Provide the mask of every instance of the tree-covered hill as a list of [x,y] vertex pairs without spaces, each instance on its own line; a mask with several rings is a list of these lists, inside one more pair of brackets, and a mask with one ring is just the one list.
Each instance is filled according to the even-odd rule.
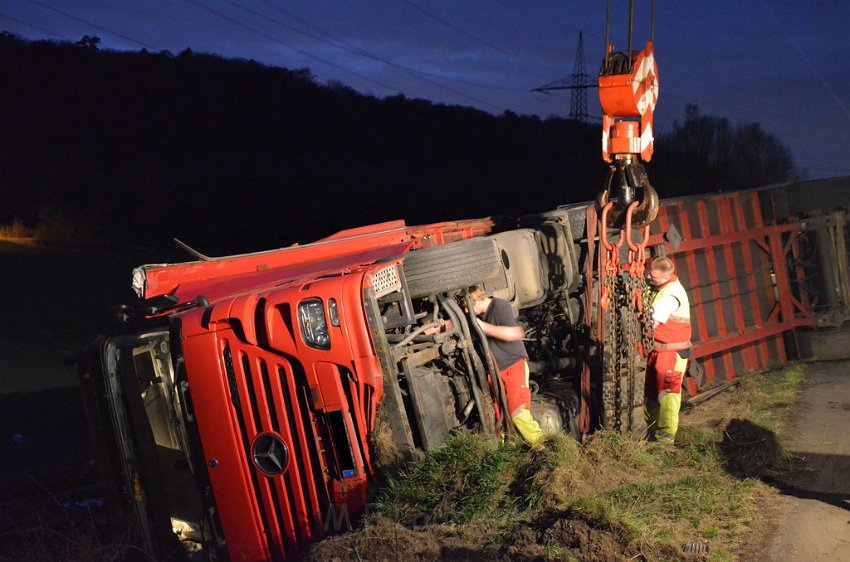
[[[16,219],[60,239],[64,237],[110,244],[165,245],[173,236],[209,253],[256,250],[313,240],[344,228],[401,218],[410,224],[499,214],[516,216],[593,198],[607,171],[600,157],[599,127],[559,118],[541,119],[507,112],[498,116],[467,107],[442,105],[400,96],[378,99],[338,84],[318,85],[308,69],[292,70],[186,51],[179,54],[99,50],[96,38],[74,42],[25,41],[10,34],[0,34],[0,183],[3,195],[0,226]],[[694,154],[680,154],[678,138],[688,137],[691,124],[706,125],[686,115],[672,146],[650,164],[650,178],[668,178],[675,190],[656,184],[662,196],[687,193]],[[717,189],[748,187],[731,179]],[[768,183],[762,175],[745,181]],[[776,166],[763,167],[775,175]]]
[[384,99],[361,95],[341,85],[318,86],[309,71],[268,67],[254,62],[186,52],[180,54],[106,51],[71,43],[26,42],[7,35],[0,39],[0,169],[4,195],[0,224],[18,217],[31,224],[39,220],[87,225],[96,237],[137,244],[159,244],[175,236],[197,246],[220,250],[257,249],[316,238],[344,228],[402,217],[412,223],[500,214],[518,214],[546,210],[558,204],[588,199],[600,184],[604,168],[598,156],[598,131],[593,127],[559,119],[544,120],[507,113],[497,117],[470,108],[444,106],[400,96]]

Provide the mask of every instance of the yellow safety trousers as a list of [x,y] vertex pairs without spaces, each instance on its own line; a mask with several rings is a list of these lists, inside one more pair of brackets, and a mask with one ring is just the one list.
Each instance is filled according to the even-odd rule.
[[[646,402],[644,406],[644,415],[647,426],[658,442],[670,444],[674,442],[679,423],[679,413],[681,405],[681,391],[677,393],[666,390],[659,393],[658,403]],[[677,355],[674,370],[683,377],[687,364],[687,359]]]
[[[536,445],[543,441],[544,434],[539,424],[533,417],[530,411],[524,406],[519,406],[515,411],[511,413],[511,419],[515,427],[525,441],[530,445]],[[525,361],[525,381],[524,385],[527,389],[529,382],[529,372],[528,363]]]

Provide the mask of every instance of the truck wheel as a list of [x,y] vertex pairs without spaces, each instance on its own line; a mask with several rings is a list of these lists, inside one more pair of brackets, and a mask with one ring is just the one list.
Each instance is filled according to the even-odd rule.
[[578,423],[578,410],[579,400],[578,395],[572,390],[561,387],[557,387],[550,390],[535,394],[532,399],[531,408],[532,415],[546,434],[551,434],[562,431],[576,440],[581,441],[581,434]]
[[417,298],[463,288],[476,284],[484,284],[488,293],[508,287],[500,250],[494,240],[487,238],[476,238],[411,252],[405,256],[403,268],[411,298]]

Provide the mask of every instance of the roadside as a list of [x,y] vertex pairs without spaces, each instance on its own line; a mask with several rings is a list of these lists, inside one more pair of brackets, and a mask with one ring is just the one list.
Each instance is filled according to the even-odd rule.
[[[332,536],[311,552],[314,560],[391,558],[400,554],[417,559],[512,560],[651,560],[768,561],[811,560],[850,561],[850,396],[850,361],[810,363],[750,378],[682,415],[682,432],[673,451],[603,433],[583,449],[567,438],[551,441],[549,451],[535,452],[462,439],[454,450],[418,474],[419,482],[407,483],[399,476],[373,507],[376,513],[359,532]],[[76,387],[59,390],[0,396],[0,464],[4,485],[0,487],[0,530],[35,528],[49,506],[61,509],[56,517],[66,522],[68,510],[79,507],[87,518],[93,508],[85,500],[98,497],[96,476],[87,462],[91,451]],[[723,443],[733,427],[758,430],[771,447],[750,446],[745,434],[741,459],[745,474],[729,474],[729,451]],[[665,502],[671,514],[657,514],[641,506]],[[787,462],[773,458],[778,452],[775,431],[789,456]],[[35,302],[16,301],[12,307],[21,314]],[[92,310],[91,304],[77,301],[66,310]],[[40,253],[34,257],[55,263],[56,254]],[[72,291],[77,281],[53,279]],[[682,546],[693,542],[695,554],[684,554]],[[57,332],[71,323],[62,322],[51,328]],[[36,374],[33,363],[26,362],[28,374]],[[5,266],[24,265],[16,260],[6,260]],[[74,497],[60,494],[74,489]]]
[[767,539],[764,559],[776,562],[803,560],[810,561],[850,562],[850,360],[831,362],[809,364],[799,399],[793,408],[781,434],[782,443],[789,456],[788,464],[770,472],[765,476],[781,494],[783,499],[775,530]]
[[[850,415],[850,360],[804,363],[805,374],[796,389],[794,398],[785,403],[778,401],[772,413],[759,415],[765,424],[778,432],[778,443],[782,448],[779,462],[756,471],[756,475],[765,485],[756,505],[757,519],[751,522],[751,533],[734,554],[736,560],[744,561],[755,560],[770,562],[811,561],[850,562]],[[683,414],[682,425],[696,427],[727,427],[730,420],[752,418],[752,404],[757,404],[761,397],[751,395],[746,388],[736,387]]]
[[[463,438],[406,481],[400,476],[389,486],[390,492],[371,507],[380,515],[369,518],[360,531],[329,537],[312,552],[313,560],[391,558],[402,553],[420,560],[622,560],[629,559],[787,562],[797,560],[850,562],[850,430],[850,360],[793,366],[782,371],[745,378],[740,384],[683,413],[681,435],[673,452],[604,433],[583,449],[567,438],[553,440],[548,451],[531,452]],[[13,483],[26,485],[36,478],[45,493],[94,484],[92,472],[75,470],[90,452],[81,411],[76,407],[75,392],[69,389],[20,397],[0,397],[7,419],[23,425],[3,426],[4,432],[23,437],[1,447],[6,497],[15,496]],[[756,420],[757,441],[744,435],[743,448],[735,459],[729,457],[721,436],[749,427],[749,420]],[[0,510],[7,529],[31,526],[22,510]],[[775,431],[788,456],[786,461],[772,446]],[[673,515],[669,517],[654,514],[651,506],[663,503]],[[755,473],[758,478],[728,475],[731,467]],[[700,551],[687,556],[680,547],[693,542]],[[658,474],[659,466],[676,473],[673,479]],[[40,405],[51,415],[31,417]],[[61,471],[63,482],[49,476]],[[51,495],[48,502],[64,501]]]

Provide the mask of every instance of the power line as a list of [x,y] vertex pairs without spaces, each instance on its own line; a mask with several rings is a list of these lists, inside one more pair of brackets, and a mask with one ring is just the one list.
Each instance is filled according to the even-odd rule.
[[[726,101],[717,103],[703,99],[698,99],[689,95],[687,96],[671,92],[668,90],[663,90],[663,95],[684,100],[700,107],[715,107],[747,116],[758,115],[781,118],[780,123],[785,123],[790,115],[786,112],[772,112],[756,107],[744,107],[740,105],[731,105]],[[815,119],[794,117],[795,124],[806,123],[820,127],[826,126],[834,123]]]
[[307,57],[321,62],[325,64],[356,76],[364,80],[400,94],[404,93],[399,89],[346,68],[323,58],[291,45],[275,37],[265,33],[226,15],[195,0],[184,0],[225,20],[232,24],[242,28],[299,53]]
[[112,30],[73,15],[38,1],[39,0],[28,0],[28,1],[41,7],[55,12],[66,17],[106,32],[146,48],[154,50],[159,50],[158,48],[139,40],[137,40]]
[[794,48],[813,73],[824,87],[838,108],[842,111],[850,122],[850,110],[838,96],[834,90],[808,58],[798,44],[776,16],[764,0],[761,3],[765,10],[769,13],[775,24],[780,28]]
[[[313,29],[330,37],[333,41],[325,39],[319,39],[328,43],[353,52],[360,55],[415,74],[428,76],[436,79],[459,83],[470,86],[507,91],[523,92],[526,90],[519,88],[507,88],[507,87],[468,81],[436,74],[417,69],[385,59],[379,55],[353,44],[314,24],[294,13],[275,5],[271,2],[266,0],[266,4],[271,8]],[[296,28],[290,28],[301,33],[306,33]],[[282,25],[289,26],[271,19]]]
[[532,91],[547,93],[557,90],[571,90],[570,109],[569,118],[583,122],[588,121],[587,106],[587,89],[597,87],[595,83],[591,82],[585,69],[584,58],[583,33],[580,31],[572,75],[568,76],[533,89]]
[[841,162],[838,162],[814,159],[806,158],[807,157],[799,158],[795,157],[795,160],[799,162],[803,162],[815,165],[822,166],[838,166],[843,169],[850,171],[850,166],[844,165],[843,167]]
[[836,143],[841,143],[841,139],[838,139],[832,136],[819,137],[808,135],[801,135],[801,134],[782,132],[784,133],[775,133],[784,137],[789,137],[803,140],[818,141],[832,141],[837,144],[834,146],[840,146]]
[[437,87],[442,88],[454,94],[493,108],[499,111],[499,107],[491,103],[476,97],[435,82],[424,76],[425,73],[394,63],[360,48],[332,42],[324,38],[303,30],[281,21],[241,5],[231,0],[225,0],[227,3],[254,15],[272,22],[291,30],[302,34],[322,42],[333,45],[358,55],[366,57],[409,73],[413,73],[416,77],[429,83]]
[[802,166],[800,171],[805,172],[810,172],[814,171],[821,172],[833,172],[838,173],[844,175],[850,175],[850,169],[846,168],[842,169]]
[[428,17],[444,25],[469,38],[493,49],[514,59],[560,75],[562,71],[553,69],[535,62],[527,60],[496,45],[472,34],[450,22],[426,10],[411,0],[404,0],[407,4]]
[[15,22],[50,35],[63,38],[69,41],[74,41],[74,39],[62,34],[50,31],[46,29],[24,21],[8,15],[0,11],[0,16]]
[[[767,130],[768,126],[771,133],[777,136],[788,137],[804,140],[821,141],[830,141],[839,140],[830,135],[824,136],[817,136],[788,132],[782,132],[783,130],[787,131],[787,128],[802,124],[809,123],[814,126],[821,127],[825,126],[825,123],[819,123],[813,120],[795,119],[792,124],[785,120],[779,121],[763,121],[753,118],[747,110],[727,105],[710,103],[710,102],[699,101],[699,103],[694,103],[701,109],[705,107],[716,107],[725,109],[734,113],[736,112],[748,116],[744,118],[732,118],[727,115],[716,115],[709,113],[701,113],[702,116],[716,118],[720,118],[728,120],[733,126],[743,123],[753,123],[764,124]],[[677,117],[666,117],[675,123],[671,127],[676,123],[682,120]],[[656,121],[660,121],[660,117],[665,114],[656,113],[655,116]],[[771,115],[771,113],[763,113],[763,115]],[[659,132],[663,127],[658,127]]]

